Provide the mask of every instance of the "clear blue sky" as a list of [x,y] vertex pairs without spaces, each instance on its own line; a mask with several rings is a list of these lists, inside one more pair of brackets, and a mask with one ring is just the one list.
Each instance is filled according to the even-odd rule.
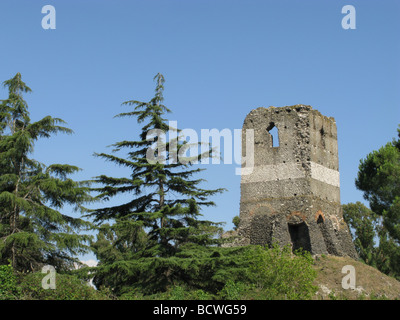
[[[113,119],[113,115],[127,110],[121,103],[129,99],[150,100],[154,89],[153,76],[159,72],[165,76],[165,104],[172,109],[171,120],[177,120],[180,128],[207,129],[241,128],[244,118],[252,109],[262,106],[310,105],[325,115],[334,117],[337,122],[340,165],[342,203],[363,201],[361,192],[354,187],[359,160],[395,137],[400,118],[400,1],[310,0],[207,0],[77,1],[1,0],[0,5],[0,81],[7,80],[19,72],[34,92],[26,96],[33,121],[48,115],[64,119],[75,133],[71,136],[58,136],[36,143],[35,158],[46,163],[69,163],[83,168],[77,179],[89,179],[99,174],[122,175],[124,171],[91,156],[95,152],[111,152],[106,146],[124,139],[137,139],[139,127],[132,119]],[[226,187],[229,191],[213,199],[218,207],[203,210],[206,219],[227,222],[225,228],[230,230],[232,218],[239,213],[240,177],[235,175],[236,164],[228,165],[204,165],[207,170],[200,176],[208,180],[207,188]],[[45,30],[41,27],[42,7],[49,4],[56,8],[56,30]],[[342,29],[342,7],[349,4],[356,8],[356,30]],[[6,96],[5,90],[0,88],[0,99]]]

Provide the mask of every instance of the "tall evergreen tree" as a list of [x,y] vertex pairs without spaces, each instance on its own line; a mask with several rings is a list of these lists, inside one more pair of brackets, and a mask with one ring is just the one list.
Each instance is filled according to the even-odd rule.
[[[152,278],[161,286],[172,282],[174,278],[174,266],[184,263],[171,259],[182,253],[185,247],[192,245],[205,247],[214,245],[219,241],[215,235],[221,231],[220,224],[201,219],[200,207],[215,205],[208,198],[223,191],[223,189],[209,190],[200,187],[201,179],[194,179],[193,176],[205,169],[191,167],[194,160],[212,156],[212,150],[184,161],[178,161],[176,155],[182,155],[189,146],[185,141],[181,142],[178,137],[165,142],[158,136],[153,139],[146,139],[150,130],[159,130],[165,133],[170,129],[164,116],[171,111],[163,104],[164,77],[159,73],[153,78],[156,82],[155,95],[148,103],[135,100],[125,101],[123,105],[134,107],[132,111],[119,114],[115,117],[136,117],[138,123],[144,123],[137,141],[126,140],[113,144],[113,154],[100,153],[96,156],[129,169],[131,173],[129,177],[116,178],[103,175],[96,177],[95,182],[103,186],[94,189],[98,194],[98,200],[108,200],[115,196],[129,193],[132,195],[128,202],[114,206],[93,210],[90,215],[96,223],[111,221],[115,223],[106,233],[104,228],[100,231],[98,241],[94,246],[98,252],[102,248],[115,246],[116,236],[115,230],[121,231],[124,227],[131,229],[131,235],[146,233],[145,241],[133,245],[137,249],[133,257],[131,250],[129,255],[121,255],[112,262],[105,262],[100,256],[100,263],[97,272],[97,284],[105,284],[104,278],[113,277],[118,273],[119,277],[126,273],[125,283],[138,284],[146,279],[148,286]],[[128,150],[126,156],[119,157],[114,154],[123,150]],[[118,279],[114,279],[113,285],[118,286]],[[175,128],[178,136],[180,131]],[[158,147],[154,149],[154,142]]]
[[75,256],[88,250],[87,242],[90,237],[78,233],[84,228],[88,227],[89,223],[81,219],[71,217],[60,212],[65,204],[70,205],[77,210],[83,210],[82,205],[90,199],[88,186],[83,183],[74,181],[67,176],[78,171],[77,167],[65,164],[54,164],[47,166],[31,158],[35,142],[41,138],[48,138],[53,134],[60,133],[71,133],[71,130],[63,126],[64,120],[47,116],[36,122],[31,122],[26,102],[21,95],[32,91],[22,80],[18,72],[13,78],[3,83],[9,94],[7,99],[1,100],[0,109],[0,264],[7,264],[9,260],[16,270],[33,271],[48,263],[59,269],[67,267],[75,260]]

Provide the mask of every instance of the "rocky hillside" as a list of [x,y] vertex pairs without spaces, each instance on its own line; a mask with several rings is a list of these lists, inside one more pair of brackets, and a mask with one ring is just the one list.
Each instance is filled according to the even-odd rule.
[[[348,300],[361,299],[400,299],[400,282],[395,279],[384,274],[376,269],[361,262],[346,257],[326,256],[316,256],[315,267],[318,273],[316,284],[319,288],[315,299],[344,299]],[[356,289],[343,289],[342,284],[342,279],[347,275],[342,272],[342,268],[347,265],[352,265],[355,269],[355,279]]]

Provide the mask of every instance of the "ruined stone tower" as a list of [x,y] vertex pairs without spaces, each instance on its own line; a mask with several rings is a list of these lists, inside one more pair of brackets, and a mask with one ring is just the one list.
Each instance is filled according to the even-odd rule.
[[[243,130],[242,150],[245,150],[246,129],[254,129],[254,167],[252,173],[241,177],[240,222],[238,230],[241,244],[270,244],[276,241],[281,245],[291,244],[294,250],[301,247],[313,254],[328,254],[343,256],[357,257],[348,227],[343,219],[340,201],[340,193],[337,136],[336,122],[333,118],[324,116],[310,106],[297,105],[288,107],[259,108],[250,112],[244,121]],[[278,131],[278,138],[271,135],[273,128]]]

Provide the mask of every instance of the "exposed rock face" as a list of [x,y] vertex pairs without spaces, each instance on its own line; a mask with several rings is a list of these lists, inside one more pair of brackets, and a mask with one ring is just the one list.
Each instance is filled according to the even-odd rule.
[[[270,244],[275,241],[282,245],[291,244],[293,249],[302,248],[314,254],[328,254],[343,256],[357,257],[348,227],[343,219],[340,201],[340,187],[336,121],[332,118],[324,116],[310,106],[296,105],[295,106],[275,108],[259,108],[251,111],[244,120],[242,140],[242,150],[245,150],[246,129],[254,129],[254,168],[251,174],[241,176],[240,224],[237,232],[241,245],[252,244]],[[274,146],[273,137],[270,132],[275,126],[278,130],[279,146]]]

